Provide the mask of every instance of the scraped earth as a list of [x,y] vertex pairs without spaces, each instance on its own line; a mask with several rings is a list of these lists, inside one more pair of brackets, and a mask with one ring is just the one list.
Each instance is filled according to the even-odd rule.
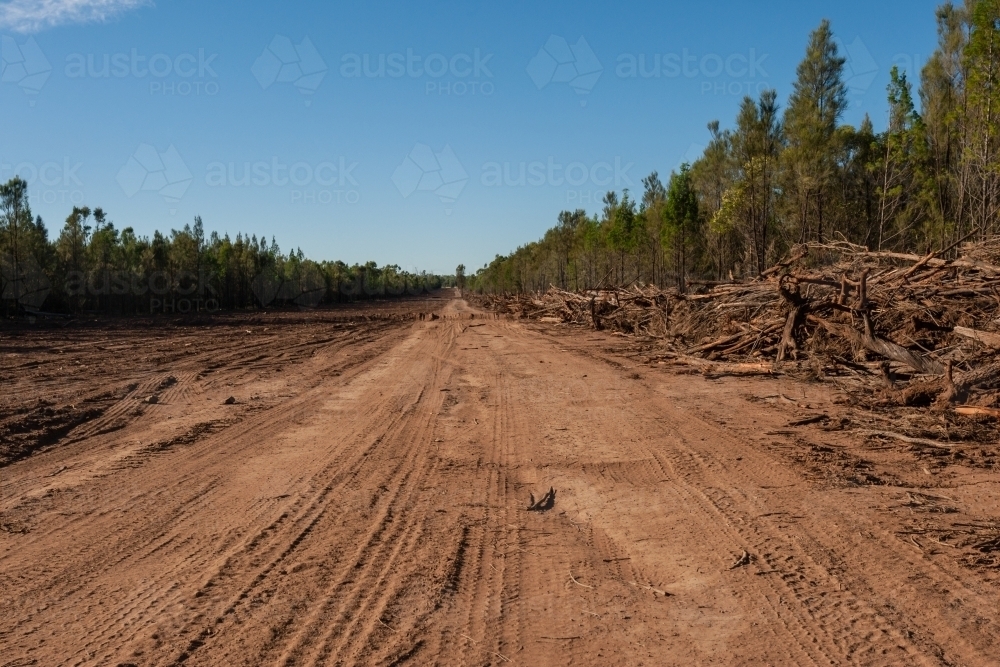
[[777,378],[714,378],[681,374],[622,355],[620,338],[582,329],[494,318],[444,291],[440,297],[362,310],[219,317],[208,323],[5,331],[0,338],[0,511],[0,665],[539,665],[842,664],[989,665],[1000,655],[996,612],[1000,578],[1000,476],[994,464],[997,442],[943,452],[836,427],[860,416],[826,383]]

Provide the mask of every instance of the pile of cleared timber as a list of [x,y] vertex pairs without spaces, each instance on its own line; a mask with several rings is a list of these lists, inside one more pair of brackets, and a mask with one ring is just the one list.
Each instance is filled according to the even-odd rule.
[[891,252],[875,252],[847,243],[797,245],[790,257],[746,282],[691,281],[687,293],[640,285],[619,289],[570,292],[553,287],[543,294],[479,296],[481,306],[517,317],[576,324],[657,340],[661,358],[692,364],[716,362],[732,367],[777,372],[787,364],[815,367],[817,372],[852,375],[864,382],[869,399],[884,405],[949,406],[963,414],[1000,417],[1000,239],[989,243],[967,244],[957,259],[943,259],[938,252],[923,256]]

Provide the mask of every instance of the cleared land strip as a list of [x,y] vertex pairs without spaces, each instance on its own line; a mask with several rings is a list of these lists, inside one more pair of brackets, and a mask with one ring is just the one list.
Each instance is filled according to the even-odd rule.
[[[921,538],[911,544],[899,534],[917,505],[900,505],[914,484],[844,484],[816,474],[825,459],[804,459],[788,451],[810,451],[806,436],[774,435],[791,420],[786,408],[744,398],[776,389],[760,379],[717,382],[656,371],[605,356],[586,334],[560,335],[508,320],[469,319],[466,303],[455,299],[438,319],[395,325],[349,343],[329,342],[278,371],[267,365],[277,350],[261,350],[261,374],[219,365],[208,387],[182,368],[163,392],[162,414],[134,452],[121,456],[121,433],[89,427],[72,446],[45,451],[2,469],[2,505],[10,530],[0,532],[0,585],[8,611],[0,619],[5,664],[274,664],[482,664],[990,664],[997,653],[996,584]],[[947,496],[950,516],[996,510],[995,476],[968,490],[924,492],[924,498]],[[218,412],[219,398],[251,387],[269,398],[256,410]],[[184,427],[154,438],[176,418]],[[837,434],[824,434],[830,448],[842,447]]]

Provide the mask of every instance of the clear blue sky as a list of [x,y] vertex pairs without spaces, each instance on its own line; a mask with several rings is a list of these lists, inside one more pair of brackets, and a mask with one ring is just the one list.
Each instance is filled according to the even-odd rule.
[[847,50],[852,102],[844,120],[856,125],[866,112],[882,127],[889,68],[895,63],[915,73],[935,46],[934,0],[811,2],[535,2],[227,2],[215,0],[49,0],[0,0],[3,70],[0,88],[0,179],[19,171],[30,182],[33,208],[56,235],[73,203],[103,207],[118,227],[132,226],[140,235],[180,227],[200,214],[208,230],[275,235],[283,251],[300,246],[309,258],[384,263],[448,273],[461,261],[472,269],[543,234],[563,208],[597,210],[607,189],[641,191],[641,179],[653,169],[665,176],[707,142],[707,121],[731,125],[742,95],[774,86],[785,101],[810,32],[826,17]]

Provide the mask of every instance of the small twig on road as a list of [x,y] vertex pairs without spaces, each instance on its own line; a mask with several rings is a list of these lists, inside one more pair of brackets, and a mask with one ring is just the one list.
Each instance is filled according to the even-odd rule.
[[955,549],[959,549],[960,547],[937,539],[931,536],[927,536],[928,539],[941,545],[949,547]]
[[749,552],[743,549],[742,555],[731,565],[729,569],[732,570],[741,567],[743,567],[750,564],[751,558]]
[[653,586],[639,584],[633,581],[634,582],[625,582],[635,587],[650,591],[655,594],[659,594],[665,596],[663,597],[673,596],[673,594],[663,590],[652,587]]
[[571,571],[570,573],[570,578],[572,582],[582,587],[589,588],[587,589],[592,589],[595,587],[587,585],[583,584],[576,580]]
[[912,444],[923,445],[936,448],[946,449],[962,445],[964,443],[948,443],[921,438],[915,438],[888,431],[878,430],[862,430],[858,432],[867,435],[876,435],[891,438]]
[[789,422],[786,426],[802,426],[829,420],[829,416],[826,414],[821,414],[817,415],[811,416]]

